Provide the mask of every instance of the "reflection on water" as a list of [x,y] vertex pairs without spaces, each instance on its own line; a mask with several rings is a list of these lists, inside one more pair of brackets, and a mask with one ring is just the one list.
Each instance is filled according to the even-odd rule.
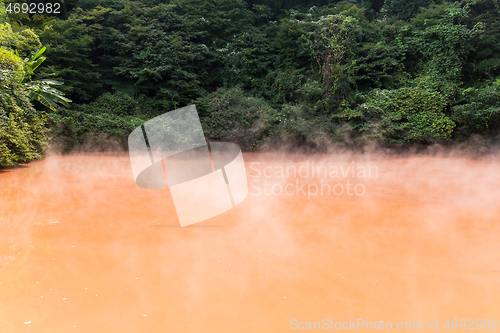
[[[98,154],[55,157],[0,173],[0,332],[284,332],[290,330],[290,320],[307,321],[365,319],[372,321],[421,321],[427,329],[428,319],[439,319],[441,330],[446,319],[498,319],[500,307],[500,168],[495,161],[423,157],[401,158],[379,158],[364,156],[290,156],[266,154],[244,154],[249,181],[256,180],[246,200],[230,211],[201,223],[181,228],[169,192],[165,190],[145,190],[135,186],[127,154]],[[326,166],[377,165],[379,177],[358,179],[347,173],[339,179],[295,178],[266,177],[254,170],[278,170],[280,166],[304,166],[307,160]],[[364,195],[305,195],[293,187],[293,194],[265,195],[264,181],[277,193],[288,184],[334,184],[347,182],[364,184]]]

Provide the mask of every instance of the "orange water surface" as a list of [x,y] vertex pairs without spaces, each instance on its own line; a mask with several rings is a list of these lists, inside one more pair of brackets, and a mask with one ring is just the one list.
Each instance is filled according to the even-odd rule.
[[[250,192],[243,202],[228,212],[194,225],[181,228],[168,190],[145,190],[135,185],[127,153],[103,153],[52,157],[22,167],[0,170],[0,332],[201,332],[283,332],[304,331],[307,323],[328,323],[328,329],[374,331],[373,323],[390,322],[394,331],[398,323],[423,323],[421,328],[415,327],[402,331],[452,331],[451,320],[473,319],[475,331],[491,331],[483,323],[500,319],[500,163],[494,158],[433,157],[427,156],[397,157],[352,154],[310,155],[244,153]],[[359,185],[355,192],[320,193],[314,186],[306,193],[296,187],[344,184]],[[295,174],[302,167],[312,165],[337,170],[337,174]],[[372,175],[355,174],[363,168],[373,170]],[[370,323],[347,328],[347,322]],[[429,320],[438,324],[437,329],[429,330]],[[450,318],[450,329],[443,327]],[[289,192],[282,192],[287,184]]]

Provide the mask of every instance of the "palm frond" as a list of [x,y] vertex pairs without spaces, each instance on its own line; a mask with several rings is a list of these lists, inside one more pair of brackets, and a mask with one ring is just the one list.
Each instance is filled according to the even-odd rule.
[[[32,100],[36,100],[53,111],[57,111],[59,104],[69,107],[69,103],[73,101],[63,96],[65,94],[52,86],[63,85],[63,82],[50,79],[40,79],[36,80],[30,80],[24,83],[26,88],[29,92],[29,96]],[[29,80],[34,70],[39,67],[46,58],[41,55],[46,51],[46,47],[42,47],[33,54],[29,59],[27,57],[25,60],[26,67],[28,68],[28,78]]]

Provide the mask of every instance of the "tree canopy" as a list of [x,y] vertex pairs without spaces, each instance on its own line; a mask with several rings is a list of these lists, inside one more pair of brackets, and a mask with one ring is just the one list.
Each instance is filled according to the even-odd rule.
[[[258,149],[265,144],[306,143],[339,141],[348,144],[375,139],[388,144],[425,144],[466,140],[473,135],[481,135],[496,140],[500,122],[500,3],[496,0],[397,0],[373,1],[299,0],[287,1],[265,0],[82,0],[66,1],[64,13],[59,15],[23,15],[7,13],[13,29],[3,23],[0,43],[2,47],[2,68],[10,69],[12,86],[25,65],[22,59],[42,45],[46,46],[45,61],[33,75],[33,80],[48,79],[64,83],[59,89],[75,103],[70,107],[63,107],[56,113],[48,113],[48,125],[55,134],[65,137],[67,151],[100,133],[123,138],[136,126],[149,118],[191,103],[197,104],[205,131],[211,138],[236,141],[245,149]],[[21,108],[38,115],[25,98]],[[2,110],[4,122],[12,114]],[[44,105],[34,105],[43,112]]]

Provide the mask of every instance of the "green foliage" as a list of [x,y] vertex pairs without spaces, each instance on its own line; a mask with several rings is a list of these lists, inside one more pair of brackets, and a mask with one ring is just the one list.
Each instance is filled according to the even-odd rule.
[[88,113],[98,114],[103,113],[113,114],[121,116],[135,116],[144,115],[152,117],[157,116],[153,114],[148,114],[148,107],[139,101],[138,101],[127,94],[122,92],[117,92],[113,94],[108,92],[103,94],[94,101],[85,107]]
[[58,81],[46,79],[42,79],[38,80],[33,80],[24,84],[29,91],[29,95],[31,99],[39,102],[50,110],[55,111],[59,108],[57,102],[63,105],[69,107],[69,102],[73,102],[71,100],[63,96],[62,92],[52,87],[55,85],[62,85],[63,83]]
[[121,114],[106,112],[106,106],[102,106],[103,99],[87,105],[75,105],[70,109],[62,108],[56,113],[50,115],[51,141],[60,146],[61,151],[68,152],[88,143],[100,145],[105,145],[110,136],[118,139],[122,149],[126,149],[126,143],[124,140],[128,134],[147,120],[130,115]]
[[253,97],[246,96],[240,88],[235,87],[233,88],[221,88],[213,93],[199,99],[195,101],[205,135],[214,140],[229,141],[239,144],[243,149],[252,150],[258,149],[262,141],[272,128],[273,122],[277,120],[277,113],[264,100]]
[[45,124],[45,116],[36,112],[30,101],[29,92],[22,83],[27,74],[31,71],[33,66],[27,66],[18,54],[22,52],[28,52],[30,47],[38,46],[37,43],[30,43],[38,38],[25,38],[25,36],[37,37],[30,32],[20,34],[20,38],[16,39],[17,34],[13,33],[12,29],[8,23],[0,24],[0,167],[21,163],[26,163],[41,158],[47,143]]
[[[465,25],[469,12],[466,6],[461,8],[459,4],[449,5],[445,4],[432,8],[425,9],[413,22],[423,28],[411,30],[409,26],[405,26],[399,37],[400,48],[404,49],[407,64],[412,66],[410,73],[417,77],[413,84],[421,87],[439,91],[449,98],[453,97],[458,91],[458,87],[463,84],[463,77],[464,65],[473,51],[472,42],[476,35],[481,31],[482,25],[478,23],[472,28]],[[435,13],[439,13],[439,18],[432,18]]]
[[9,66],[11,75],[2,79],[13,84],[26,77],[41,63],[42,55],[27,61],[21,60],[45,44],[47,58],[29,83],[32,91],[52,94],[52,101],[67,102],[49,83],[65,82],[59,89],[75,102],[71,109],[64,108],[49,117],[53,138],[60,136],[61,144],[66,151],[77,148],[89,140],[108,135],[123,138],[139,124],[165,112],[193,103],[197,105],[207,135],[212,139],[235,141],[247,149],[257,149],[269,140],[277,144],[288,142],[298,144],[375,138],[387,142],[427,144],[438,140],[465,139],[472,134],[493,135],[498,127],[497,83],[492,83],[500,74],[500,6],[497,0],[417,1],[387,0],[378,14],[374,14],[383,4],[379,1],[295,0],[291,1],[193,0],[83,0],[77,5],[68,3],[69,12],[57,18],[20,17],[12,29],[3,28],[0,40],[6,51],[0,54]]
[[274,41],[277,30],[277,25],[269,25],[260,27],[247,27],[240,32],[231,37],[229,42],[223,47],[214,49],[214,55],[218,62],[225,65],[220,70],[218,74],[223,78],[223,85],[227,87],[237,85],[242,88],[253,90],[257,93],[263,92],[262,86],[266,80],[266,76],[273,72],[279,65],[278,48]]
[[42,158],[44,149],[47,149],[47,139],[45,135],[45,119],[34,118],[30,120],[23,119],[23,117],[11,113],[9,116],[9,121],[0,127],[0,149],[2,153],[0,156],[0,166],[7,166],[21,163],[25,163]]
[[29,93],[29,95],[32,100],[36,100],[49,109],[55,112],[58,107],[58,103],[68,107],[71,100],[63,96],[63,93],[52,86],[57,85],[62,85],[63,83],[58,81],[46,79],[36,80],[30,80],[33,73],[41,64],[46,58],[41,56],[46,51],[46,47],[37,50],[30,58],[26,58],[24,62],[24,66],[26,74],[24,79],[29,81],[24,83]]
[[203,42],[210,44],[210,43],[239,32],[241,28],[252,23],[253,13],[246,8],[246,3],[242,0],[215,0],[211,1],[199,0],[173,0],[172,2],[175,6],[175,12],[180,15],[188,21],[192,21],[196,24],[198,29],[204,32]]
[[41,48],[41,43],[38,36],[36,34],[32,29],[24,27],[14,30],[8,21],[0,24],[0,45],[4,48],[16,51],[17,55],[21,57],[25,57],[32,53],[35,50]]
[[363,132],[368,132],[363,136],[367,138],[380,138],[388,142],[432,142],[438,139],[449,139],[456,124],[444,113],[447,103],[446,98],[438,92],[416,88],[401,88],[396,90],[375,90],[369,94],[367,101],[359,106],[357,110],[348,116],[359,121],[356,125]]
[[50,135],[55,142],[59,145],[59,150],[63,153],[68,153],[78,148],[80,144],[78,139],[78,135],[75,123],[75,118],[70,116],[60,116],[58,117],[52,117],[51,121],[52,121]]
[[[263,85],[265,86],[262,95],[268,98],[275,105],[277,105],[288,102],[292,102],[302,100],[299,89],[301,88],[302,84],[307,78],[303,70],[298,70],[291,68],[287,70],[281,69],[271,72],[265,77]],[[323,93],[325,89],[322,85],[321,89]]]
[[402,57],[397,46],[389,44],[383,41],[371,42],[362,43],[357,51],[357,56],[353,63],[358,89],[365,90],[372,88],[391,88],[398,84],[405,78],[401,72],[403,67],[402,62]]
[[425,7],[432,3],[432,0],[386,0],[384,3],[383,9],[381,10],[381,14],[396,18],[402,20],[407,20],[417,15],[420,8]]
[[472,81],[488,80],[500,75],[500,22],[499,18],[500,14],[500,6],[497,0],[483,0],[479,1],[474,1],[470,8],[476,15],[469,17],[469,25],[483,24],[483,28],[476,34],[472,44],[475,50],[472,59],[467,68],[468,73],[467,78]]
[[314,147],[317,142],[327,142],[332,140],[335,132],[336,126],[332,115],[316,114],[310,106],[306,105],[297,105],[286,103],[281,108],[277,116],[278,122],[273,131],[272,142],[279,145],[295,145],[299,146],[304,145]]
[[[315,22],[316,28],[307,34],[303,34],[298,40],[308,46],[310,54],[320,69],[323,81],[327,86],[331,86],[335,90],[341,89],[342,84],[339,81],[348,79],[350,68],[349,66],[341,66],[349,62],[349,60],[354,54],[354,48],[361,37],[361,29],[359,26],[359,21],[355,18],[341,14],[337,15],[328,15]],[[341,92],[345,94],[345,90]]]
[[84,146],[100,149],[109,149],[112,142],[118,144],[111,148],[127,149],[126,138],[136,127],[141,125],[148,120],[160,114],[152,112],[153,106],[146,101],[140,99],[136,100],[127,94],[122,92],[112,93],[105,93],[89,104],[80,104],[72,105],[72,109],[66,108],[62,108],[56,113],[50,114],[50,135],[52,143],[56,145],[58,149],[66,153]]
[[459,130],[462,135],[468,133],[481,133],[489,135],[497,135],[500,123],[500,79],[498,79],[490,85],[480,88],[468,88],[463,91],[459,104],[453,107],[453,118],[459,126]]
[[43,67],[39,69],[35,79],[55,79],[66,83],[60,89],[77,103],[87,102],[93,100],[101,93],[103,85],[100,81],[101,74],[95,70],[96,66],[93,62],[91,56],[96,34],[102,28],[101,24],[110,10],[106,9],[97,9],[87,13],[77,10],[65,20],[55,19],[46,24],[38,30],[40,39],[47,48],[46,55],[47,59]]

